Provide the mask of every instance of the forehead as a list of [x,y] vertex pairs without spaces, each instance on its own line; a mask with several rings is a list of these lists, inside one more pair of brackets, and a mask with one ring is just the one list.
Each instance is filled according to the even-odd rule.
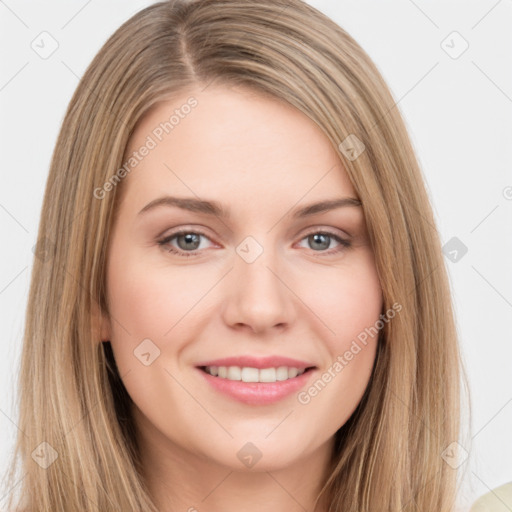
[[[238,197],[243,201],[260,197],[268,201],[281,199],[285,196],[297,202],[306,193],[309,200],[337,193],[356,196],[354,190],[337,152],[320,128],[304,114],[284,101],[266,96],[248,89],[211,86],[203,90],[191,90],[154,106],[139,123],[128,145],[126,159],[135,152],[146,155],[137,159],[123,186],[128,191],[151,195],[160,192],[206,195],[222,191],[225,200]],[[145,146],[151,149],[141,151]]]

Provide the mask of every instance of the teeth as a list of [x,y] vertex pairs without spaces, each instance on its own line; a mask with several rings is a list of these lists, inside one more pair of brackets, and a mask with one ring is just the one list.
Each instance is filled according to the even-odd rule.
[[299,369],[295,367],[289,367],[283,366],[275,368],[268,368],[260,369],[249,367],[227,366],[206,366],[205,371],[211,375],[235,381],[252,382],[261,382],[270,383],[278,381],[284,381],[299,376],[304,373],[305,369]]
[[[274,382],[278,379],[276,379],[277,370],[274,368],[267,368],[265,369],[260,369],[259,372],[255,372],[258,379],[258,373],[259,375],[259,382]],[[283,367],[284,377],[286,378],[279,378],[279,380],[286,380],[288,377],[288,371],[286,367]]]
[[[255,368],[245,367],[241,369],[241,380],[244,382],[259,382],[259,370]],[[229,367],[232,368],[234,367]]]
[[230,380],[240,380],[242,379],[242,375],[240,367],[232,366],[227,368],[227,378]]

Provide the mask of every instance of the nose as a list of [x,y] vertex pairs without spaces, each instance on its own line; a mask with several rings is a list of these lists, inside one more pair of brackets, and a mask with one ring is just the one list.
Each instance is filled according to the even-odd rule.
[[229,274],[229,279],[226,284],[225,297],[223,313],[224,320],[227,325],[238,330],[246,330],[255,333],[263,333],[274,330],[284,330],[291,325],[295,318],[295,309],[293,303],[293,294],[277,270],[281,267],[275,257],[268,251],[264,251],[255,262],[249,263],[239,256],[235,256],[234,268]]

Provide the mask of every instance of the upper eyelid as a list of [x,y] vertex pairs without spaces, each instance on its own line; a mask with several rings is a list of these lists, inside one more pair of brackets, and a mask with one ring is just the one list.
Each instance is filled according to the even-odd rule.
[[[306,233],[302,237],[307,236],[311,233],[325,232],[329,234],[334,234],[341,237],[345,236],[350,238],[353,236],[348,232],[339,228],[329,227],[318,227],[314,226],[306,229]],[[186,228],[176,228],[176,230],[171,233],[167,235],[163,234],[157,237],[159,239],[167,238],[175,236],[186,233],[194,233],[202,235],[208,238],[212,238],[207,234],[206,229],[193,227],[189,228],[185,227]],[[336,231],[341,231],[342,234],[337,233]],[[167,230],[163,232],[164,234]]]

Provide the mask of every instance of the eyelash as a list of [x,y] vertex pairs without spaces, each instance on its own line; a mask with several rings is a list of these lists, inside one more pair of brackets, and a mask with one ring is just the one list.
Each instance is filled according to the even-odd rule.
[[[169,252],[181,257],[188,257],[197,256],[200,250],[190,251],[185,251],[179,250],[172,246],[168,245],[170,241],[179,236],[185,234],[194,234],[202,236],[208,239],[210,238],[206,234],[199,231],[188,230],[184,229],[175,232],[158,241],[157,240],[158,245],[165,248]],[[312,231],[304,235],[301,241],[310,236],[316,234],[326,235],[336,240],[340,245],[336,248],[323,251],[312,251],[317,252],[321,255],[331,255],[342,251],[351,247],[351,242],[328,230],[318,230],[316,231]]]

